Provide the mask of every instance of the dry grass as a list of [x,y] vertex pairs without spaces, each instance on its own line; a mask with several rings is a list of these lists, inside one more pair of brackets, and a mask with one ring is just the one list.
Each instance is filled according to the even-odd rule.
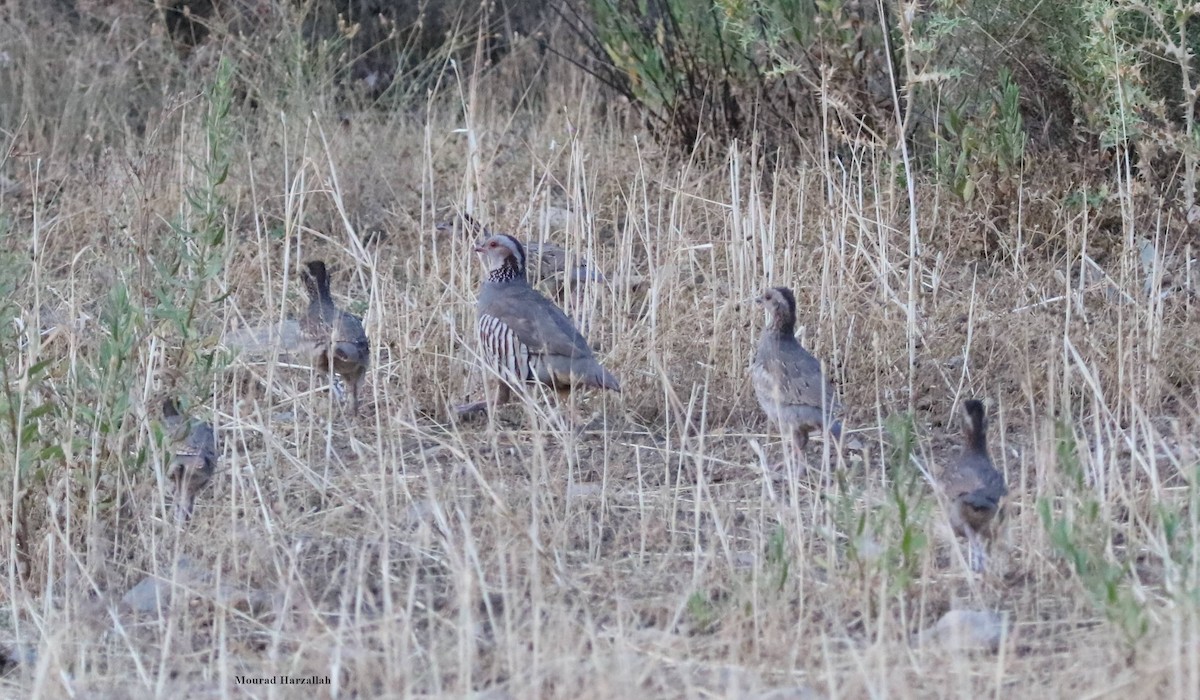
[[[1072,201],[1053,173],[1030,170],[1019,209],[999,224],[916,184],[918,254],[910,257],[909,204],[882,149],[770,166],[749,146],[705,161],[679,162],[598,97],[595,85],[528,52],[482,75],[462,77],[410,113],[344,112],[332,102],[236,104],[229,120],[234,158],[221,192],[222,264],[209,278],[185,267],[173,290],[200,285],[194,337],[183,339],[161,315],[162,262],[179,242],[168,222],[196,217],[188,194],[204,189],[205,97],[213,66],[196,60],[185,87],[137,131],[106,138],[97,101],[29,112],[11,137],[3,200],[6,254],[21,273],[7,369],[6,410],[54,402],[59,410],[31,423],[65,454],[14,477],[17,436],[3,434],[6,482],[26,488],[5,501],[0,641],[37,651],[0,680],[0,693],[24,697],[294,697],[297,689],[238,684],[236,676],[326,676],[318,697],[468,696],[492,688],[516,697],[749,697],[801,685],[823,697],[1195,697],[1200,691],[1197,397],[1195,254],[1124,177],[1100,215]],[[544,400],[505,409],[492,425],[451,423],[446,407],[479,393],[471,343],[479,269],[466,244],[434,231],[454,206],[529,239],[547,238],[590,254],[614,283],[588,289],[575,313],[625,393],[579,399],[593,426],[578,436]],[[763,466],[780,449],[748,391],[746,370],[763,318],[748,301],[768,283],[795,287],[805,343],[827,362],[868,455],[842,465],[832,483],[764,481]],[[234,330],[280,323],[303,308],[298,263],[317,256],[334,263],[335,298],[361,312],[377,353],[360,418],[345,418],[309,369],[248,351],[208,374],[196,360]],[[967,396],[989,400],[993,455],[1012,488],[1006,522],[987,577],[972,577],[917,466],[933,472],[956,450],[955,406]],[[166,515],[155,397],[181,392],[218,426],[222,469],[183,530]],[[997,653],[955,654],[910,646],[909,636],[954,606],[1004,611],[1012,632]],[[1068,541],[1112,570],[1112,602],[1094,594],[1097,574],[1078,575],[1039,516],[1039,507],[1074,527]],[[124,592],[151,573],[177,583],[164,613],[137,615],[119,605]],[[128,289],[132,340],[121,364],[105,353],[114,289]],[[113,430],[101,434],[87,410],[120,393],[129,403]],[[97,120],[94,148],[68,148],[46,134],[89,133],[79,114]],[[909,419],[916,429],[913,450],[895,455],[887,430]],[[132,62],[116,61],[103,79],[134,83]],[[22,377],[41,360],[51,364],[37,383]],[[128,378],[116,386],[85,382],[91,376]],[[30,69],[5,86],[46,78]],[[1160,255],[1144,262],[1145,238]]]

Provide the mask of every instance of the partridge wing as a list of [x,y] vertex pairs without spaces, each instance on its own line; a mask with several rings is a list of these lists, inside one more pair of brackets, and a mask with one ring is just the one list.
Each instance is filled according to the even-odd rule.
[[756,388],[760,385],[782,406],[821,406],[823,401],[826,406],[832,409],[837,403],[832,384],[824,378],[819,361],[793,339],[784,339],[781,343],[772,339],[760,346],[754,377]]

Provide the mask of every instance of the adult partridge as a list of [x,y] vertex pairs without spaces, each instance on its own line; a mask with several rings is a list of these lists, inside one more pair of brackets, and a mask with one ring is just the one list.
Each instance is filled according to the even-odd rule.
[[941,474],[942,487],[948,500],[949,518],[955,533],[968,539],[969,566],[975,571],[982,571],[986,562],[986,543],[992,539],[995,518],[1008,491],[1003,475],[994,467],[987,450],[986,434],[987,424],[984,406],[979,400],[967,400],[962,404],[964,444],[961,454]]
[[358,413],[360,387],[370,362],[370,345],[360,318],[337,308],[331,296],[329,276],[324,261],[308,261],[301,275],[309,300],[309,307],[300,322],[300,334],[315,368],[326,373],[333,372],[350,390],[351,413]]
[[832,385],[822,374],[820,362],[799,343],[795,336],[796,304],[793,292],[788,287],[768,288],[756,301],[767,309],[767,321],[751,366],[751,380],[760,405],[770,421],[776,424],[795,453],[802,457],[812,429],[827,429],[836,440],[841,434],[841,423],[833,418],[834,412],[840,408]]
[[213,429],[210,423],[189,419],[180,414],[174,401],[168,398],[163,401],[162,409],[165,432],[170,442],[171,458],[166,474],[172,484],[174,513],[177,522],[185,522],[191,517],[197,493],[207,485],[214,474],[217,457],[217,447]]
[[[510,235],[498,234],[489,237],[474,249],[482,258],[486,272],[477,300],[477,326],[482,358],[493,379],[496,405],[509,401],[512,392],[529,383],[547,385],[563,396],[580,387],[602,388],[620,392],[620,385],[616,378],[599,364],[586,341],[565,314],[553,303],[529,285],[526,276],[526,255],[523,245]],[[486,410],[487,402],[478,402],[459,407],[457,412],[464,414]]]

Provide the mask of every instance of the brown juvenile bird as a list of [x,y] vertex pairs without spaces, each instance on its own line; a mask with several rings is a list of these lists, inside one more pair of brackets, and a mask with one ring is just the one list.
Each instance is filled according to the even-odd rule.
[[162,408],[165,429],[172,453],[167,475],[173,486],[173,502],[176,521],[182,523],[189,519],[192,513],[197,493],[207,485],[214,473],[217,457],[217,447],[213,429],[210,423],[188,419],[180,414],[174,401],[168,398],[164,400]]
[[[370,362],[370,345],[360,318],[337,308],[331,296],[329,278],[325,263],[319,260],[307,262],[301,276],[310,301],[308,309],[299,324],[302,340],[307,346],[314,367],[327,373],[331,371],[350,388],[351,412],[358,413],[360,387]],[[335,381],[335,390],[341,389]]]
[[769,420],[776,424],[796,454],[802,457],[812,429],[827,429],[835,439],[840,439],[842,427],[832,416],[840,408],[833,386],[823,375],[819,361],[799,344],[795,336],[796,304],[793,292],[787,287],[768,288],[756,301],[765,307],[768,317],[750,370],[752,383],[759,403]]
[[[556,305],[530,286],[526,278],[525,250],[519,241],[509,235],[498,234],[491,236],[474,249],[482,258],[487,273],[477,299],[477,323],[482,357],[488,369],[495,373],[494,385],[496,405],[509,401],[512,390],[519,390],[524,383],[537,383],[549,386],[563,396],[580,387],[602,388],[620,392],[620,385],[616,378],[599,364],[586,341],[568,318]],[[486,410],[487,402],[478,402],[457,408],[459,415]]]
[[954,532],[968,539],[970,567],[975,571],[983,571],[986,559],[986,542],[992,538],[995,517],[1000,509],[1002,500],[1008,493],[1003,475],[994,467],[988,453],[986,438],[986,419],[984,405],[979,400],[967,400],[962,404],[964,445],[961,454],[941,475],[942,487],[949,501],[949,517]]

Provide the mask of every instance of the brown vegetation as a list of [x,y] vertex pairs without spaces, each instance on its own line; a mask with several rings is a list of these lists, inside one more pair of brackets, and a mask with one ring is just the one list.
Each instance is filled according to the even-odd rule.
[[[781,688],[839,697],[1087,696],[1186,697],[1200,693],[1198,361],[1200,271],[1186,213],[1125,166],[1104,170],[1042,152],[965,200],[902,162],[887,139],[774,157],[741,140],[686,159],[584,73],[519,39],[499,62],[440,63],[431,82],[393,109],[334,77],[347,63],[294,35],[297,8],[273,1],[257,34],[210,31],[184,52],[144,4],[78,3],[71,27],[53,26],[51,11],[3,8],[0,92],[6,150],[0,181],[3,390],[0,405],[0,553],[0,647],[9,663],[0,694],[28,697],[200,697],[265,693],[237,676],[330,677],[316,696],[593,697],[756,697]],[[457,209],[528,240],[551,240],[592,259],[607,278],[571,298],[573,316],[623,391],[574,397],[592,427],[579,433],[544,396],[502,409],[489,426],[451,421],[448,409],[480,391],[473,302],[481,273],[469,242],[436,231]],[[824,361],[866,456],[837,464],[832,483],[765,475],[779,440],[758,409],[746,374],[764,318],[751,301],[768,284],[795,289],[803,344]],[[347,416],[309,364],[227,341],[243,328],[284,327],[307,307],[298,270],[312,258],[330,262],[337,306],[362,316],[373,353],[359,417]],[[929,481],[958,451],[957,405],[969,397],[987,400],[992,460],[1008,481],[1009,496],[985,576],[972,575]],[[182,411],[213,422],[222,448],[218,469],[185,528],[170,518],[167,445],[156,415],[163,395],[180,396]],[[952,607],[1002,611],[1010,633],[996,653],[954,655],[909,643]],[[123,595],[152,575],[172,601],[156,613]]]

